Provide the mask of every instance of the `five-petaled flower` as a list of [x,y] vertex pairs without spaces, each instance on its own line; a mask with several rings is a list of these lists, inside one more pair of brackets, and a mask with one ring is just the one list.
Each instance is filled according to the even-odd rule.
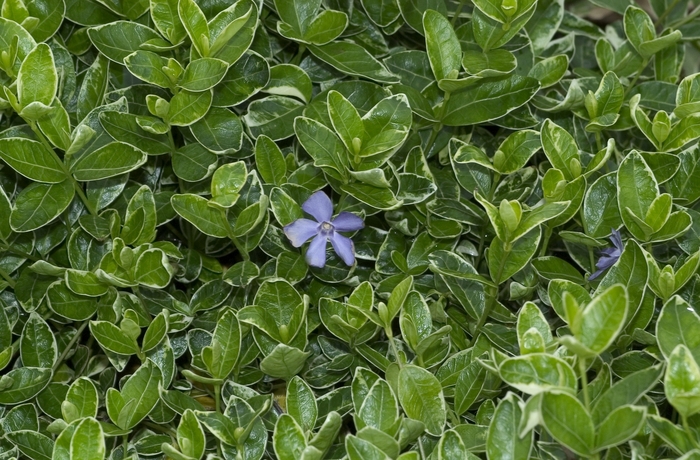
[[606,248],[600,251],[601,252],[601,256],[596,265],[597,270],[588,278],[592,280],[599,276],[602,272],[614,265],[620,257],[624,247],[621,238],[620,232],[616,229],[612,229],[612,234],[610,238],[614,246]]
[[364,223],[361,218],[349,212],[342,212],[332,219],[333,211],[333,204],[327,195],[322,191],[318,191],[313,194],[303,203],[302,208],[305,212],[314,217],[316,221],[304,218],[299,219],[284,227],[284,232],[294,247],[299,247],[313,237],[305,257],[310,266],[321,268],[325,267],[327,242],[330,241],[335,252],[349,267],[355,263],[354,245],[351,239],[340,234],[339,232],[352,232],[364,228]]

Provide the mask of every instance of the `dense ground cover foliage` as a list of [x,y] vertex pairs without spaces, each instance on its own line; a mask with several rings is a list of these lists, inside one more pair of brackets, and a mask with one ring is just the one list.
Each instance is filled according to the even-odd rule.
[[439,459],[700,458],[700,209],[700,78],[698,72],[699,9],[687,0],[653,0],[642,8],[626,0],[593,0],[609,24],[586,20],[593,4],[565,5],[561,0],[63,0],[3,0],[0,15],[0,460],[22,457],[35,460],[168,459]]

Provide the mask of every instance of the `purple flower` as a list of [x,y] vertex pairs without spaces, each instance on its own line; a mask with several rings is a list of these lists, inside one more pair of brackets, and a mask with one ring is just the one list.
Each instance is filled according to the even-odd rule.
[[621,238],[620,232],[616,229],[612,229],[612,234],[610,238],[614,246],[606,248],[601,251],[601,256],[596,265],[597,270],[589,277],[589,281],[594,279],[600,275],[604,271],[614,265],[620,257],[624,247]]
[[309,219],[301,218],[284,227],[284,232],[294,247],[299,247],[313,237],[305,257],[310,266],[321,268],[325,267],[327,242],[330,241],[336,254],[350,267],[355,263],[354,245],[350,238],[344,236],[337,232],[350,232],[362,229],[364,225],[362,218],[348,212],[342,212],[331,220],[333,212],[333,203],[323,191],[317,191],[308,198],[302,205],[302,209],[316,219],[315,221]]

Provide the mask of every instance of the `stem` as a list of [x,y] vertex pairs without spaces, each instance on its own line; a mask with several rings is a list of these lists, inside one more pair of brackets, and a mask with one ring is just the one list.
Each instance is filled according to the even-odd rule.
[[73,183],[74,188],[83,203],[87,209],[89,213],[96,216],[97,214],[96,209],[92,205],[87,197],[84,192],[81,185],[71,175],[70,177]]
[[578,362],[579,371],[581,380],[582,389],[584,400],[584,404],[587,410],[590,409],[590,399],[588,389],[588,383],[586,371],[587,371],[586,366],[586,362],[585,358],[579,357]]
[[[451,20],[451,25],[454,27],[459,16],[460,15],[464,5],[465,1],[466,0],[460,0],[460,1],[456,10]],[[675,2],[679,1],[681,0],[675,0],[677,1]]]
[[649,61],[646,59],[644,59],[639,69],[635,75],[633,79],[625,91],[624,96],[626,98],[630,90],[635,87],[635,85],[644,70],[648,64]]
[[427,154],[432,146],[443,127],[443,125],[441,121],[444,117],[446,110],[446,105],[450,98],[450,91],[445,91],[444,97],[439,110],[437,117],[440,122],[434,126],[430,137],[426,145],[425,152]]
[[434,125],[431,135],[427,142],[425,151],[426,153],[430,150],[443,126],[442,123],[437,123],[439,124]]
[[389,340],[390,346],[392,350],[392,353],[395,355],[397,364],[399,365],[399,369],[403,367],[403,364],[400,357],[397,346],[396,345],[393,336],[390,331],[385,330],[385,332]]
[[123,454],[123,458],[126,458],[127,455],[126,455],[128,448],[128,434],[124,435],[123,434],[122,440]]
[[250,258],[249,254],[245,249],[240,243],[237,238],[231,235],[230,238],[239,253],[243,258],[246,262],[250,260]]
[[422,441],[420,437],[418,439],[418,443],[421,456],[422,459],[425,459],[426,457]]
[[677,6],[680,1],[681,0],[674,0],[658,18],[654,24],[655,28],[659,26],[672,10]]
[[602,140],[601,135],[599,131],[596,131],[595,134],[596,143],[597,149],[598,151],[602,150]]
[[51,145],[44,135],[40,130],[37,125],[36,122],[29,122],[29,125],[32,130],[42,144],[51,152],[55,153],[53,146]]
[[681,415],[682,425],[686,433],[695,447],[700,449],[700,444],[698,443],[697,438],[695,434],[692,430],[688,423],[687,416],[683,415]]
[[18,256],[26,258],[36,262],[43,259],[15,248],[6,244],[0,244],[0,252],[8,252]]
[[487,319],[496,304],[498,295],[498,286],[500,286],[500,280],[502,273],[505,266],[505,262],[510,252],[510,248],[502,258],[501,258],[495,279],[499,281],[494,282],[498,284],[483,311],[478,320],[473,332],[469,347],[473,346],[476,342]]
[[76,333],[71,339],[55,363],[53,367],[54,373],[60,365],[67,356],[73,346],[79,340],[81,335],[85,328],[88,324],[88,320],[82,322],[78,329]]
[[176,438],[177,434],[175,430],[167,428],[167,426],[159,425],[155,423],[147,421],[146,420],[143,424],[153,430],[165,434],[169,435],[174,438]]
[[90,214],[97,215],[97,211],[92,205],[83,191],[82,187],[72,175],[70,171],[65,164],[57,154],[52,146],[38,127],[35,122],[29,122],[29,126],[41,142],[54,156],[59,163],[63,165],[64,171],[69,179],[72,181],[74,188],[81,200]]
[[540,250],[539,256],[541,257],[545,255],[547,250],[548,246],[553,230],[550,226],[546,225],[546,226],[543,244]]
[[10,287],[14,289],[16,284],[16,282],[4,269],[0,268],[0,277],[1,277],[7,282]]
[[306,49],[306,45],[302,43],[300,44],[299,45],[298,50],[291,62],[291,64],[298,65],[301,61],[303,55]]
[[217,412],[221,414],[221,384],[216,384],[215,386],[214,384],[215,402],[215,407]]
[[669,28],[676,29],[684,25],[689,22],[690,22],[700,15],[700,7],[696,7],[692,12],[683,18],[674,23],[669,26]]

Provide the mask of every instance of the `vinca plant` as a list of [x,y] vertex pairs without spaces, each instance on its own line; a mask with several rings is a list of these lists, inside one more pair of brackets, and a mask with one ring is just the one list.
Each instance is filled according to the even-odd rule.
[[124,460],[128,459],[223,460],[700,459],[700,7],[695,0],[579,0],[45,0],[1,0],[0,5],[0,460]]

